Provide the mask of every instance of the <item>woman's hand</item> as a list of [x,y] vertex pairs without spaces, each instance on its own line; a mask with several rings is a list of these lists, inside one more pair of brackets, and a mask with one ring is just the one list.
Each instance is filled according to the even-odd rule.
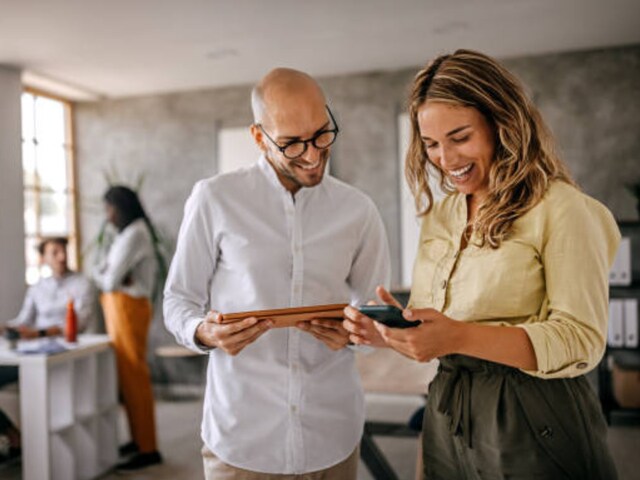
[[403,312],[404,318],[411,321],[419,320],[423,323],[417,327],[402,329],[390,328],[376,322],[374,326],[387,345],[406,356],[421,362],[426,362],[438,357],[458,352],[463,339],[466,324],[454,320],[433,309],[408,309]]
[[[367,345],[379,347],[387,347],[387,344],[375,326],[376,322],[369,317],[363,314],[356,308],[349,306],[344,309],[345,319],[342,326],[350,333],[349,339],[352,343],[362,345]],[[395,306],[402,309],[402,305],[385,289],[381,285],[376,290],[376,294],[382,303]],[[369,304],[376,304],[376,302],[369,302]]]

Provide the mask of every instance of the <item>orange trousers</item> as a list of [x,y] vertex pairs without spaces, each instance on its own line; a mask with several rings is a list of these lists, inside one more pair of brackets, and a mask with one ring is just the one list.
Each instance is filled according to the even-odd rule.
[[106,328],[111,340],[115,352],[120,390],[128,420],[132,439],[137,445],[141,453],[157,451],[154,402],[149,369],[146,360],[147,338],[152,318],[152,309],[150,301],[146,298],[133,298],[121,292],[110,292],[101,294],[100,299],[105,318]]

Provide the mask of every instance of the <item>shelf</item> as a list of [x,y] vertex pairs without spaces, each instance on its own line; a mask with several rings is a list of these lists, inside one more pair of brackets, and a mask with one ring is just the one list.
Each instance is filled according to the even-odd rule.
[[98,440],[97,447],[98,457],[97,461],[98,465],[98,470],[102,472],[112,467],[117,461],[118,455],[117,444],[118,407],[115,406],[102,415],[97,420],[97,433],[96,437]]
[[97,388],[93,391],[97,391],[97,407],[99,411],[117,404],[117,383],[115,361],[112,351],[108,350],[98,354],[95,359],[97,363],[97,376],[96,374]]
[[639,228],[640,230],[640,220],[618,220],[617,223],[620,229],[635,228]]
[[50,438],[50,447],[51,477],[54,479],[76,479],[75,461],[73,451],[73,430],[68,428],[65,432],[52,434]]
[[76,418],[87,417],[97,412],[97,407],[96,391],[97,391],[96,359],[93,355],[74,360],[73,376],[74,386],[74,414]]
[[68,385],[72,385],[73,367],[73,363],[63,363],[52,366],[50,369],[48,380],[49,412],[48,410],[49,424],[49,431],[62,431],[73,424],[73,404],[72,391]]
[[640,281],[636,280],[627,286],[617,285],[609,287],[610,298],[637,298],[640,294]]
[[74,451],[76,462],[77,478],[82,480],[94,478],[100,473],[97,462],[98,450],[98,446],[96,441],[97,419],[92,419],[88,421],[78,424],[74,428],[74,433],[75,447]]

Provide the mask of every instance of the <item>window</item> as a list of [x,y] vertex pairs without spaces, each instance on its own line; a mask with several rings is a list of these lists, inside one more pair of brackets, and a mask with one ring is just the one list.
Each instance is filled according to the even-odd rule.
[[41,278],[50,274],[45,267],[40,266],[39,257],[36,248],[40,238],[48,236],[63,236],[69,239],[68,253],[70,266],[73,270],[78,268],[77,239],[71,118],[71,103],[31,91],[25,91],[22,96],[22,149],[24,201],[26,280],[29,285],[34,284]]

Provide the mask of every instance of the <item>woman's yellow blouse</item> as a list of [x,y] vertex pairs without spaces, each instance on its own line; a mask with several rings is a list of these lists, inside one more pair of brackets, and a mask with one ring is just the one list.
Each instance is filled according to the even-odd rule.
[[456,320],[491,325],[506,325],[522,328],[527,332],[536,354],[538,370],[525,372],[543,378],[575,377],[593,369],[601,359],[606,345],[608,314],[608,276],[620,239],[619,229],[609,210],[597,201],[564,182],[554,182],[540,203],[516,221],[511,236],[497,249],[476,247],[473,237],[466,249],[460,251],[460,243],[466,223],[467,208],[464,194],[452,194],[436,204],[423,219],[409,305],[414,308],[433,308]]

